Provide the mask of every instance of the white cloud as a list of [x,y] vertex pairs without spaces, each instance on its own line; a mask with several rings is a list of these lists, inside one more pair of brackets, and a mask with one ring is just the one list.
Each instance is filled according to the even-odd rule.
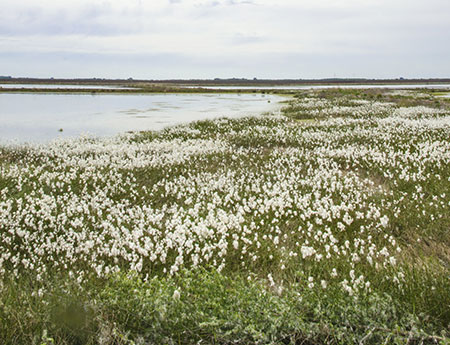
[[[289,0],[205,0],[121,1],[117,0],[101,1],[51,1],[3,0],[0,15],[0,50],[3,66],[0,74],[8,74],[6,68],[14,70],[14,60],[8,60],[6,56],[22,56],[44,54],[48,59],[53,54],[65,54],[72,57],[73,71],[77,66],[76,57],[83,60],[83,66],[89,65],[89,56],[100,54],[109,59],[120,59],[124,56],[168,56],[201,61],[206,68],[181,69],[182,62],[173,62],[173,66],[162,67],[161,74],[177,71],[181,77],[195,77],[195,73],[201,74],[234,70],[236,75],[249,71],[249,66],[254,66],[251,73],[256,74],[258,70],[271,70],[273,77],[297,73],[289,70],[300,64],[293,57],[307,60],[309,78],[334,71],[337,61],[343,61],[339,68],[359,75],[384,76],[389,64],[402,67],[402,60],[407,57],[416,63],[409,66],[413,75],[436,73],[436,62],[450,57],[450,49],[447,42],[450,29],[450,2],[441,0],[418,1],[396,0],[332,0],[307,1]],[[441,64],[441,76],[449,76],[449,64]],[[101,71],[114,77],[120,67]],[[365,59],[368,63],[359,67],[358,59]],[[34,74],[32,61],[26,73]],[[383,66],[379,59],[393,60]],[[267,66],[269,62],[279,66]],[[228,64],[220,66],[219,61]],[[36,70],[43,71],[35,64]]]

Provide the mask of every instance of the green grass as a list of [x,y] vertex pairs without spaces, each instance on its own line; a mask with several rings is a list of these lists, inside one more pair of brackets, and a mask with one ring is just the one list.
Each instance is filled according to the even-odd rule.
[[430,335],[418,326],[426,316],[403,310],[403,305],[387,294],[375,294],[355,300],[337,290],[319,294],[294,286],[280,295],[260,283],[221,274],[213,270],[182,271],[177,277],[167,278],[156,277],[144,283],[137,275],[116,275],[103,282],[99,282],[89,287],[89,293],[80,293],[76,286],[58,286],[58,281],[51,282],[51,293],[42,296],[31,296],[25,284],[11,283],[3,295],[0,332],[6,344],[30,343],[85,344],[133,344],[144,338],[147,343],[193,344],[200,342],[211,344],[298,344],[343,344],[361,341],[368,344],[417,342],[432,343],[445,340],[442,335]]

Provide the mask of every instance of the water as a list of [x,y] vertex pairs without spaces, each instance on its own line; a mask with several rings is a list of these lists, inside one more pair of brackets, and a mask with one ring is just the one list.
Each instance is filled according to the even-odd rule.
[[12,141],[21,143],[26,142],[47,142],[58,137],[71,137],[86,134],[97,136],[108,136],[128,131],[159,130],[167,126],[197,120],[221,117],[237,117],[279,109],[278,101],[284,98],[275,95],[245,94],[240,95],[218,94],[180,94],[118,95],[111,94],[105,95],[71,94],[0,94],[0,144]]
[[389,84],[367,85],[362,84],[360,85],[352,84],[354,85],[344,84],[336,84],[332,85],[294,85],[272,86],[238,86],[234,85],[220,86],[184,86],[190,88],[220,89],[229,90],[247,90],[251,89],[266,90],[294,90],[317,89],[341,88],[344,89],[364,89],[377,88],[400,89],[410,89],[425,88],[429,89],[440,88],[450,88],[450,84]]
[[21,88],[36,89],[134,89],[134,88],[115,85],[107,86],[109,85],[74,85],[66,84],[68,85],[58,84],[0,84],[0,88],[21,89]]

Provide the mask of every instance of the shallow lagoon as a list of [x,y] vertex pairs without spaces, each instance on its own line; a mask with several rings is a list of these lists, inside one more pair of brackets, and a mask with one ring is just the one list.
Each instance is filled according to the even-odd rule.
[[399,89],[414,89],[423,88],[427,89],[444,88],[450,88],[450,84],[334,84],[332,85],[303,85],[261,86],[238,86],[234,85],[214,86],[202,85],[204,86],[186,86],[184,87],[191,88],[218,89],[229,90],[248,90],[252,89],[265,90],[297,90],[320,89],[340,88],[343,89],[361,89],[376,88]]
[[0,83],[0,88],[16,89],[20,89],[24,88],[29,89],[136,89],[131,87],[126,87],[115,85],[85,85],[79,84],[81,85],[75,84],[12,84],[14,83],[8,84],[4,84]]
[[273,95],[249,94],[161,94],[139,95],[110,94],[100,95],[76,94],[38,94],[28,93],[22,94],[0,94],[0,143],[7,143],[13,141],[21,143],[26,142],[46,142],[59,137],[71,137],[86,134],[97,136],[107,136],[130,131],[159,130],[167,126],[198,120],[222,117],[237,117],[275,110],[281,106],[277,103],[284,98]]

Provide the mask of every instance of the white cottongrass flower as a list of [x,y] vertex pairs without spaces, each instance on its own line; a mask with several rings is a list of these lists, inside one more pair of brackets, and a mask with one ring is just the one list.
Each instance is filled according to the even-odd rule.
[[180,296],[180,291],[179,293],[178,289],[175,289],[173,294],[172,297],[174,300],[179,300],[181,295]]

